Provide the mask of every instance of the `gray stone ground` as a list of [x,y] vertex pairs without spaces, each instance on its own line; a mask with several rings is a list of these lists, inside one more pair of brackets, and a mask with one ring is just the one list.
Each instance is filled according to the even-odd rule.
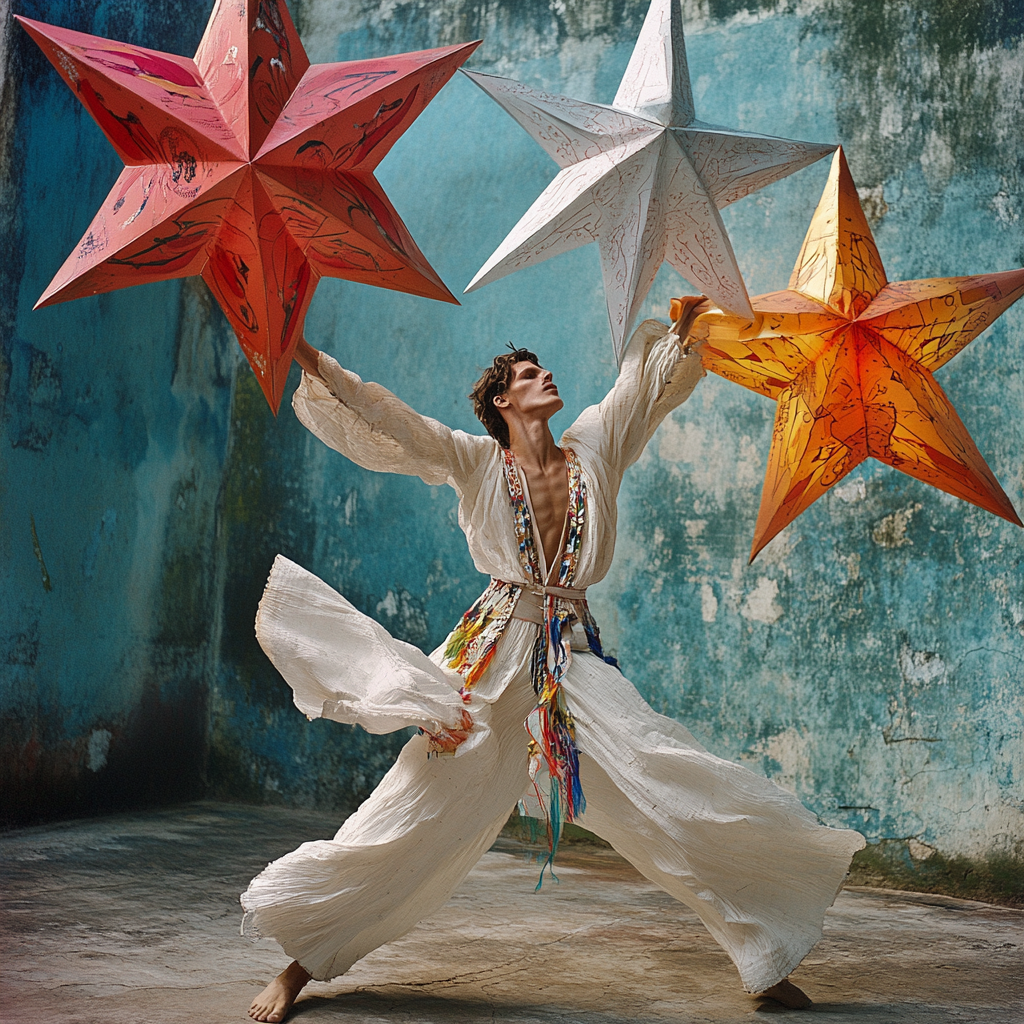
[[[0,1020],[14,1024],[147,1024],[243,1022],[250,999],[286,961],[272,942],[240,939],[237,894],[266,862],[307,839],[330,837],[337,823],[320,813],[203,803],[180,808],[24,829],[0,835],[3,902]],[[435,1024],[487,1021],[519,1024],[755,1021],[767,1014],[807,1017],[745,996],[730,963],[692,915],[606,850],[575,847],[560,855],[559,881],[533,893],[538,870],[531,853],[507,840],[485,856],[452,900],[432,920],[364,959],[343,979],[310,985],[292,1018],[300,1022]],[[825,937],[792,977],[816,999],[816,1011],[835,1024],[1024,1022],[1024,912],[960,900],[881,890],[845,890],[826,919]]]

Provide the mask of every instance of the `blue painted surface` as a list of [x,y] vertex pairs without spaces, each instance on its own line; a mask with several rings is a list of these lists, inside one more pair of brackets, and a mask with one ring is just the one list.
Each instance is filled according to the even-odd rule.
[[[687,722],[716,750],[780,777],[829,822],[859,827],[872,839],[914,840],[916,855],[1015,852],[1021,833],[1022,536],[1017,529],[880,465],[866,465],[802,517],[749,568],[746,563],[771,431],[773,404],[712,377],[663,428],[623,490],[619,558],[593,604],[626,670],[655,705]],[[938,15],[903,4],[838,4],[783,13],[735,8],[688,20],[688,50],[699,117],[736,127],[845,143],[892,280],[1006,269],[1020,265],[1021,26],[1007,6]],[[596,252],[591,246],[466,295],[462,310],[333,282],[324,282],[308,319],[308,336],[366,378],[383,382],[424,412],[455,426],[478,430],[464,397],[478,369],[509,339],[535,346],[558,378],[568,405],[555,427],[604,394],[614,378]],[[301,500],[311,567],[404,637],[432,647],[481,587],[455,527],[453,497],[413,481],[375,477],[306,441]],[[453,288],[467,281],[556,171],[542,151],[482,94],[458,77],[441,94],[382,165],[379,175],[429,257]],[[386,17],[368,6],[314,1],[303,8],[303,28],[314,60],[338,59],[486,37],[473,66],[598,101],[610,101],[633,44],[644,5],[581,4],[560,15],[547,4],[506,5],[497,11],[463,4],[388,5]],[[1021,504],[1021,420],[1010,411],[1024,407],[1022,313],[1014,309],[939,376],[1012,499]],[[726,220],[752,293],[784,287],[828,170],[824,162],[728,209]],[[653,287],[647,313],[663,316],[671,296],[687,289],[667,268]],[[281,792],[303,793],[302,779],[282,762],[268,774]],[[897,48],[873,35],[880,21],[901,41]],[[400,592],[407,612],[388,617]]]
[[[195,364],[187,386],[168,387],[181,337],[199,338],[194,309],[206,292],[169,285],[29,314],[26,310],[77,237],[117,168],[54,81],[19,121],[25,261],[5,412],[5,488],[22,503],[2,525],[16,588],[7,650],[40,650],[45,665],[12,668],[12,707],[30,691],[43,721],[66,702],[82,736],[138,687],[124,654],[147,636],[143,610],[167,601],[168,523],[185,523],[172,498],[188,454],[202,466],[191,524],[203,542],[204,588],[196,608],[197,694],[209,686],[209,786],[220,794],[351,809],[384,769],[400,742],[301,718],[252,638],[252,618],[272,556],[280,550],[316,572],[398,635],[430,649],[482,588],[456,525],[454,495],[416,481],[364,473],[307,436],[286,407],[274,422],[247,370],[238,372],[228,419],[226,380],[236,362],[219,313],[200,311],[217,369]],[[683,720],[715,750],[779,777],[830,823],[859,827],[874,841],[897,839],[911,869],[934,857],[1020,855],[1024,644],[1024,533],[874,462],[856,471],[773,542],[751,568],[746,563],[770,438],[773,403],[711,377],[665,425],[623,488],[617,562],[593,602],[609,646],[653,705]],[[687,42],[698,117],[736,127],[844,144],[891,280],[1008,270],[1023,263],[1024,20],[1018,3],[929,4],[875,0],[783,5],[719,1],[687,7]],[[325,279],[307,319],[307,336],[366,378],[381,381],[420,410],[459,428],[480,430],[464,397],[480,369],[509,340],[533,345],[556,374],[567,403],[556,430],[614,381],[596,248],[589,246],[467,295],[461,308]],[[348,59],[485,38],[471,65],[592,100],[610,102],[644,15],[644,2],[379,4],[308,0],[292,8],[313,61]],[[555,173],[555,165],[494,103],[457,75],[385,159],[378,176],[431,262],[457,294]],[[937,375],[1011,499],[1024,508],[1024,309],[1014,309]],[[823,162],[730,207],[724,217],[752,294],[784,287],[828,171]],[[91,161],[71,210],[54,201],[62,171],[80,153]],[[69,513],[66,478],[92,442],[97,468],[74,494],[89,514]],[[670,297],[689,289],[666,267],[652,289],[646,313],[664,317]],[[32,511],[54,590],[45,593],[24,523]],[[33,422],[56,432],[44,451],[10,447]],[[33,346],[61,369],[59,395],[42,367],[31,378]],[[39,210],[54,224],[45,238],[24,229]],[[82,354],[102,349],[103,373]],[[189,53],[195,39],[165,46]]]
[[[87,226],[121,167],[99,130],[21,30],[10,25],[10,83],[18,89],[16,117],[5,125],[4,225],[3,289],[6,315],[0,352],[2,487],[0,534],[0,693],[4,815],[17,818],[71,813],[192,796],[203,791],[206,736],[206,688],[216,576],[208,573],[225,447],[233,360],[226,331],[201,290],[173,282],[31,312],[32,305]],[[171,48],[182,40],[174,26],[186,5],[25,3],[20,12],[78,29]]]

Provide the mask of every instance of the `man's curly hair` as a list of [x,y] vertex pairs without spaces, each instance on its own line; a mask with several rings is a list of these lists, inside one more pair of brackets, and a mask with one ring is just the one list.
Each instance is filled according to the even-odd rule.
[[468,397],[472,400],[475,413],[490,435],[504,448],[508,448],[510,443],[508,427],[498,408],[494,405],[493,398],[506,392],[512,380],[513,368],[517,362],[530,362],[540,367],[536,354],[524,348],[515,348],[510,344],[511,351],[496,356],[491,367],[487,368],[474,386]]

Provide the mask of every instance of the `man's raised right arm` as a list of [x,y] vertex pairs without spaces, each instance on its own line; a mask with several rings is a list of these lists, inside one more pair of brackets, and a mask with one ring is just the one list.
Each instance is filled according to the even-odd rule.
[[366,469],[417,476],[430,484],[450,484],[457,488],[471,474],[488,445],[487,439],[451,429],[432,418],[421,415],[381,385],[363,381],[354,373],[340,366],[331,356],[317,350],[301,338],[294,355],[304,372],[292,401],[297,417],[313,433],[328,445]]

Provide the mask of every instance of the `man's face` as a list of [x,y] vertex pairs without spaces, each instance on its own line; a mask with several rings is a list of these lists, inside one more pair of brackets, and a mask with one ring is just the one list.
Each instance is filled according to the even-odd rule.
[[522,361],[514,364],[511,381],[505,393],[495,398],[495,403],[498,407],[516,411],[522,415],[549,418],[562,408],[564,404],[553,381],[551,372],[542,368],[531,362]]

